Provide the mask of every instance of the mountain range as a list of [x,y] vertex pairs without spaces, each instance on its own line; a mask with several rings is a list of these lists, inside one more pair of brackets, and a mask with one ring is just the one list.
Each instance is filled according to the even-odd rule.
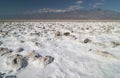
[[78,10],[66,12],[52,12],[38,13],[23,14],[10,15],[2,16],[0,16],[0,19],[75,19],[79,20],[77,19],[88,20],[120,20],[120,12],[113,11],[109,10],[97,9],[92,9],[90,10]]

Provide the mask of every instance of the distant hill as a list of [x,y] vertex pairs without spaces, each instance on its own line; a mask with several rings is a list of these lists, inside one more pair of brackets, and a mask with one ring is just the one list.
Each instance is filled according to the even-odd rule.
[[90,10],[80,10],[65,12],[55,12],[57,13],[53,12],[41,13],[25,14],[13,15],[4,16],[0,16],[0,19],[75,19],[90,20],[120,20],[120,12],[113,11],[109,10],[97,9],[92,9]]

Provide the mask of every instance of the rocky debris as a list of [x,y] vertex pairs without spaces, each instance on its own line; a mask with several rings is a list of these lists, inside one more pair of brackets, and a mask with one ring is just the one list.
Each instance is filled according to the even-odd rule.
[[26,42],[22,40],[19,42],[23,43]]
[[6,73],[1,73],[0,71],[0,78],[3,78],[5,74]]
[[77,35],[71,35],[72,38],[76,40],[77,39],[79,39],[75,36]]
[[113,48],[118,47],[116,46],[120,46],[120,43],[119,42],[111,41],[111,44]]
[[103,43],[97,42],[93,42],[91,43],[97,46],[100,46],[104,48],[107,46]]
[[17,52],[21,52],[24,51],[24,48],[19,48],[18,47]]
[[48,64],[52,63],[54,60],[54,58],[50,56],[44,56],[46,57],[39,58],[39,62],[44,64],[46,66]]
[[117,58],[110,53],[106,51],[95,51],[94,53],[105,58],[115,58],[115,59]]
[[34,35],[39,36],[40,36],[40,33],[38,32],[34,32],[36,33],[30,33],[31,36],[36,36]]
[[55,36],[62,36],[61,32],[59,31],[58,30],[55,34]]
[[39,61],[39,64],[43,64],[46,65],[52,63],[54,60],[54,58],[50,56],[47,56],[43,57],[40,55],[38,55],[40,54],[35,52],[35,51],[31,52],[27,55],[27,58],[31,61],[37,61],[35,60]]
[[35,42],[35,45],[39,47],[43,46],[38,42]]
[[27,58],[31,60],[32,61],[34,61],[41,57],[42,57],[38,52],[37,54],[34,50],[33,52],[28,53]]
[[16,76],[12,75],[8,75],[4,73],[1,73],[0,71],[0,78],[18,78]]
[[8,55],[6,59],[6,63],[5,61],[7,67],[9,67],[7,68],[13,71],[16,71],[22,69],[20,68],[25,68],[27,65],[27,59],[24,58],[26,57],[22,57],[24,56],[17,54],[13,54],[15,55]]
[[89,28],[86,28],[86,30],[89,30]]
[[4,42],[0,41],[0,45],[4,44],[2,43]]
[[87,50],[90,51],[92,51],[92,49]]
[[85,43],[91,42],[91,40],[87,38],[84,40],[84,44]]
[[6,48],[0,47],[0,56],[2,56],[6,54],[14,52],[13,51],[13,50]]
[[84,30],[84,28],[81,28],[81,30]]
[[69,36],[70,36],[70,32],[66,32],[62,35]]

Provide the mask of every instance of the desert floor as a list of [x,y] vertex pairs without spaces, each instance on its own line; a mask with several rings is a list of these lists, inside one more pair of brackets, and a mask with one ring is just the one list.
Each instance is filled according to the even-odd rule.
[[15,22],[10,22],[6,21],[8,22],[0,22],[0,78],[8,77],[11,78],[120,78],[120,23],[118,20],[117,22],[113,21],[83,21],[72,21],[74,22],[68,21],[60,21],[62,22],[54,21],[45,21],[21,22],[23,21]]

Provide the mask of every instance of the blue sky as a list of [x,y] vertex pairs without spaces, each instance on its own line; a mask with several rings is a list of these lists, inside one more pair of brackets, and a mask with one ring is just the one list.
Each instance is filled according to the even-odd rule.
[[32,13],[47,12],[63,12],[75,10],[86,9],[100,8],[107,9],[111,10],[118,11],[120,12],[120,0],[0,0],[0,14],[4,15],[11,14],[15,14],[28,13]]

